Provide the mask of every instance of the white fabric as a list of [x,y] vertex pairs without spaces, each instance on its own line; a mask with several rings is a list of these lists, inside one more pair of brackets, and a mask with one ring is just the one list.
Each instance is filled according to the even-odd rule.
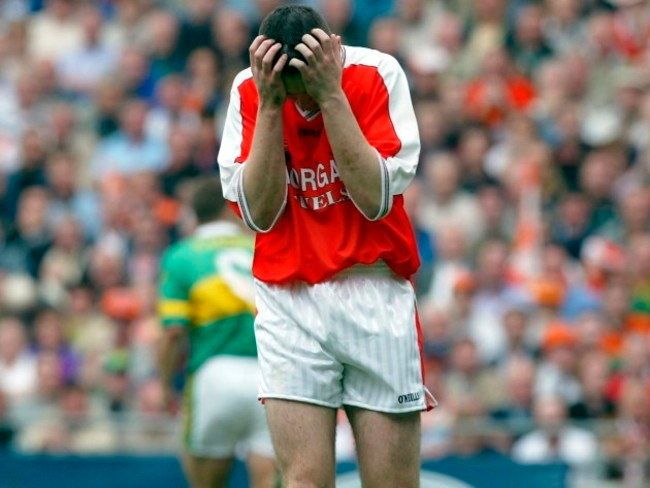
[[597,441],[593,434],[585,430],[573,427],[565,427],[559,434],[558,438],[557,451],[554,450],[548,436],[542,430],[534,431],[526,435],[514,444],[512,453],[515,460],[524,463],[541,463],[553,461],[559,459],[573,466],[596,462],[598,451]]
[[256,280],[256,302],[258,310],[255,326],[262,377],[259,397],[290,399],[334,408],[349,405],[382,412],[403,412],[423,410],[435,402],[423,384],[420,355],[417,338],[414,290],[408,281],[390,274],[385,267],[362,267],[358,266],[329,281],[313,285],[298,283],[287,285],[270,285]]
[[238,193],[239,181],[243,165],[235,161],[240,155],[243,136],[243,122],[240,109],[241,105],[241,99],[238,88],[243,82],[252,77],[252,70],[248,68],[237,75],[233,82],[229,102],[224,129],[221,138],[221,143],[218,155],[218,162],[219,166],[224,198],[233,202],[238,202]]
[[582,388],[579,381],[573,376],[563,371],[557,366],[549,362],[544,362],[539,366],[536,377],[535,388],[536,395],[540,397],[549,397],[558,396],[565,400],[566,403],[570,405],[578,402],[582,397]]
[[0,360],[0,391],[6,394],[9,398],[11,402],[18,402],[30,396],[36,390],[37,374],[36,359],[31,355],[24,353],[19,356],[16,361],[10,365],[5,363]]
[[228,356],[217,356],[206,362],[195,374],[188,392],[191,410],[188,437],[188,451],[191,455],[214,458],[228,458],[235,455],[244,456],[250,452],[269,457],[274,456],[263,407],[257,399],[257,388],[260,378],[259,367],[255,358]]

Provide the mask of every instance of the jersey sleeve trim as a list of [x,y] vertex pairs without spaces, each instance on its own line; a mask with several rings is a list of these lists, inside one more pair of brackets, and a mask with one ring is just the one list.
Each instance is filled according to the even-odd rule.
[[243,165],[240,165],[241,169],[237,173],[238,182],[237,185],[237,200],[244,223],[250,228],[256,232],[261,233],[267,233],[271,231],[283,213],[287,204],[288,190],[288,181],[285,187],[285,192],[282,204],[271,223],[267,228],[263,228],[255,223],[249,208],[243,185]]
[[366,215],[357,204],[351,195],[349,197],[352,202],[360,213],[368,220],[373,221],[377,221],[388,215],[392,207],[392,197],[390,192],[389,183],[390,182],[387,165],[385,159],[375,150],[377,157],[378,163],[380,167],[380,174],[381,182],[380,180],[381,191],[379,208],[377,214],[373,217]]
[[179,325],[188,325],[190,322],[190,306],[189,302],[182,300],[178,300],[162,299],[158,305],[158,313],[164,326],[167,327]]

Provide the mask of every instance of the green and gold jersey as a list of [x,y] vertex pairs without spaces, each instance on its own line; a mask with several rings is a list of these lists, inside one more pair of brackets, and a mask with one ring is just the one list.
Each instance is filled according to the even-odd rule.
[[194,235],[170,247],[163,256],[159,296],[159,314],[164,327],[187,327],[190,343],[189,373],[195,372],[206,360],[216,355],[257,356],[253,326],[254,320],[254,286],[251,270],[254,243],[251,237],[243,235],[236,225],[228,222],[217,222],[200,226]]

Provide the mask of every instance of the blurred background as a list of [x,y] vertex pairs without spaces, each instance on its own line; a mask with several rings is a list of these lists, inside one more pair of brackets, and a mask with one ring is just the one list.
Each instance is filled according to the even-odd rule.
[[[422,267],[416,279],[425,338],[426,383],[441,403],[434,413],[423,416],[423,460],[493,459],[570,467],[568,481],[577,486],[648,486],[650,443],[650,2],[641,0],[311,0],[348,45],[366,45],[394,55],[408,73],[423,147],[417,180],[405,195],[420,247]],[[188,200],[195,177],[217,172],[216,157],[231,80],[247,63],[247,49],[264,15],[283,2],[276,0],[0,0],[0,452],[17,462],[35,453],[172,455],[178,447],[178,415],[166,411],[155,365],[159,328],[155,311],[158,263],[165,247],[194,230]],[[342,420],[337,444],[340,460],[351,459],[354,448],[348,426]],[[0,487],[28,486],[12,480],[0,469]],[[474,486],[505,486],[491,477]]]

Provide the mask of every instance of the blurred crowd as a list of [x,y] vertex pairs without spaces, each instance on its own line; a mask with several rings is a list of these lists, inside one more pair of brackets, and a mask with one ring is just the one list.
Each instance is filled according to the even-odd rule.
[[[395,56],[407,72],[423,143],[418,178],[404,195],[416,229],[423,267],[416,278],[425,342],[426,382],[441,403],[435,413],[423,417],[423,456],[500,451],[526,463],[561,460],[600,477],[623,480],[635,487],[648,475],[650,450],[650,2],[644,0],[310,0],[349,45],[367,45]],[[140,421],[137,440],[132,431],[118,436],[113,419],[136,414],[140,419],[168,416],[160,382],[156,378],[156,345],[160,332],[155,313],[157,274],[161,251],[195,226],[187,204],[194,179],[217,171],[220,129],[233,76],[248,63],[247,50],[262,17],[282,2],[278,0],[6,0],[0,4],[0,444],[30,451],[111,452],[126,434],[129,445],[154,450],[159,432]],[[341,454],[350,451],[344,434],[339,439]]]

